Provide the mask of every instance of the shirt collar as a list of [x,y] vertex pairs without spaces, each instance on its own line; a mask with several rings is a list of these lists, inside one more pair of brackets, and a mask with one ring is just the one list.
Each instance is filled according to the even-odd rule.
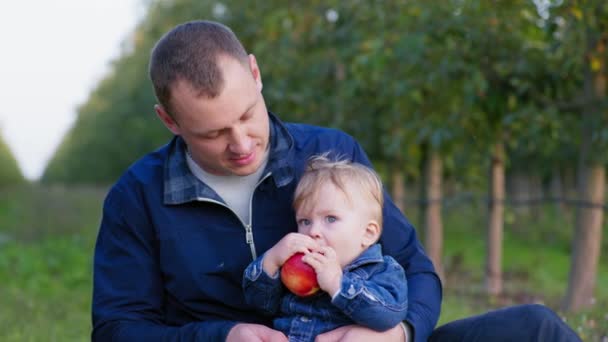
[[[186,144],[180,136],[175,136],[169,146],[168,156],[164,168],[164,203],[169,205],[174,204],[180,204],[196,200],[207,199],[223,202],[219,195],[211,188],[194,176],[187,165],[186,152]],[[281,187],[290,183],[294,178],[294,173],[292,165],[293,145],[293,139],[282,122],[273,114],[269,112],[270,135],[269,140],[270,148],[267,165],[263,175],[271,173],[276,186]]]

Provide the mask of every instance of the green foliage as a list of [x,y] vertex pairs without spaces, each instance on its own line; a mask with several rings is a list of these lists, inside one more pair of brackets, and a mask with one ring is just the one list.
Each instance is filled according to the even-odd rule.
[[92,93],[86,103],[79,108],[78,117],[73,128],[68,133],[47,167],[42,178],[42,182],[87,183],[107,183],[115,179],[135,160],[164,143],[169,135],[157,119],[153,110],[155,102],[146,74],[147,60],[140,54],[128,54],[114,64],[114,72],[106,77]]
[[11,185],[19,184],[24,182],[25,180],[18,166],[17,162],[14,158],[8,146],[0,136],[0,188]]
[[92,270],[92,253],[101,211],[101,202],[106,189],[86,188],[70,188],[26,186],[0,190],[0,286],[0,296],[2,303],[0,314],[0,340],[9,342],[16,341],[84,341],[89,339],[91,328],[90,317]]
[[69,235],[78,234],[90,230],[96,230],[101,214],[101,200],[106,192],[105,188],[91,187],[77,187],[26,185],[22,186],[0,189],[0,234],[22,242],[34,241],[57,235]]
[[608,147],[608,90],[606,84],[608,80],[608,58],[606,33],[608,29],[608,6],[604,0],[573,0],[564,2],[556,1],[550,1],[546,11],[550,15],[547,20],[547,33],[553,37],[551,51],[554,55],[550,59],[561,71],[556,73],[557,78],[554,87],[553,106],[577,118],[579,123],[576,127],[580,133],[581,157],[585,163],[604,165],[608,162],[608,158],[605,152]]
[[24,244],[16,242],[10,242],[3,244],[0,250],[0,278],[4,280],[0,288],[0,295],[3,299],[3,308],[0,312],[0,339],[6,341],[85,341],[91,330],[90,316],[91,256],[92,245],[90,236],[85,240],[82,236],[51,238],[32,244]]
[[[583,107],[605,112],[607,100],[589,102],[584,96],[586,70],[594,70],[607,56],[586,53],[589,49],[585,42],[599,37],[608,19],[606,8],[597,1],[547,2],[523,0],[489,2],[482,0],[432,2],[419,0],[405,2],[317,1],[300,2],[254,1],[244,7],[240,1],[153,0],[148,2],[148,12],[127,41],[122,56],[115,61],[111,71],[79,109],[77,121],[46,169],[42,181],[74,183],[111,183],[127,166],[145,153],[165,143],[169,134],[153,114],[154,97],[146,72],[150,49],[164,33],[179,23],[200,18],[223,22],[233,29],[250,52],[255,54],[262,71],[265,98],[269,108],[287,121],[296,121],[341,128],[356,137],[376,161],[401,168],[407,176],[418,178],[421,162],[427,149],[436,149],[444,160],[446,175],[465,184],[476,185],[487,166],[489,149],[498,140],[506,143],[511,164],[545,175],[553,168],[568,166],[579,154],[582,132],[580,114]],[[590,117],[592,155],[602,157],[608,144],[608,115],[597,114]]]

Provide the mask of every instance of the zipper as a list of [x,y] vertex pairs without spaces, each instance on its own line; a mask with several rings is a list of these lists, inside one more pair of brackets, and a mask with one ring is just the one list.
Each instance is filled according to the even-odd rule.
[[256,260],[257,256],[251,223],[252,219],[252,206],[253,196],[258,186],[267,178],[273,173],[269,172],[258,181],[254,187],[254,190],[249,200],[249,224],[245,224],[239,216],[234,211],[234,210],[222,202],[207,198],[197,198],[198,201],[214,203],[222,206],[226,208],[236,216],[239,221],[245,229],[245,240],[246,244],[250,247],[251,254],[252,256],[252,260]]
[[257,252],[256,254],[255,244],[253,236],[252,225],[251,223],[253,218],[252,207],[253,197],[258,186],[267,178],[273,173],[269,172],[261,178],[256,184],[249,200],[249,224],[245,225],[246,233],[246,242],[250,247],[252,256],[252,260],[257,259]]
[[257,255],[253,238],[253,234],[251,225],[249,224],[250,225],[245,225],[246,235],[246,242],[250,247],[251,252],[253,260],[257,259]]

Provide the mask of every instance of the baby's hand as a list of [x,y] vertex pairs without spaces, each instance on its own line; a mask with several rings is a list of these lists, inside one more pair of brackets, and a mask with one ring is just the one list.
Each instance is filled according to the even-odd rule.
[[325,246],[305,255],[302,260],[314,268],[317,276],[317,280],[320,288],[332,296],[337,293],[341,286],[342,274],[342,269],[337,258],[335,250],[331,247]]
[[297,252],[307,253],[318,247],[317,243],[310,236],[298,233],[290,233],[285,236],[271,248],[265,254],[262,267],[266,273],[272,276],[277,273],[279,269],[287,259]]

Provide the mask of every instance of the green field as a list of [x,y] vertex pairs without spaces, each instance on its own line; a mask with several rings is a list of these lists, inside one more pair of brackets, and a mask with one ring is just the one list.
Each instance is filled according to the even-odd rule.
[[[46,187],[28,187],[0,190],[0,304],[0,341],[90,341],[90,317],[92,253],[105,189]],[[539,216],[519,215],[512,211],[508,211],[504,247],[505,297],[489,298],[483,294],[484,238],[484,206],[462,204],[445,210],[445,260],[447,279],[440,323],[483,312],[491,308],[520,303],[541,302],[557,310],[566,287],[569,265],[569,250],[573,222],[573,213],[548,206],[539,211]],[[594,308],[582,313],[565,315],[560,313],[585,341],[599,341],[608,334],[608,264],[606,256],[608,245],[605,233]],[[416,223],[417,213],[412,209],[410,217]]]

